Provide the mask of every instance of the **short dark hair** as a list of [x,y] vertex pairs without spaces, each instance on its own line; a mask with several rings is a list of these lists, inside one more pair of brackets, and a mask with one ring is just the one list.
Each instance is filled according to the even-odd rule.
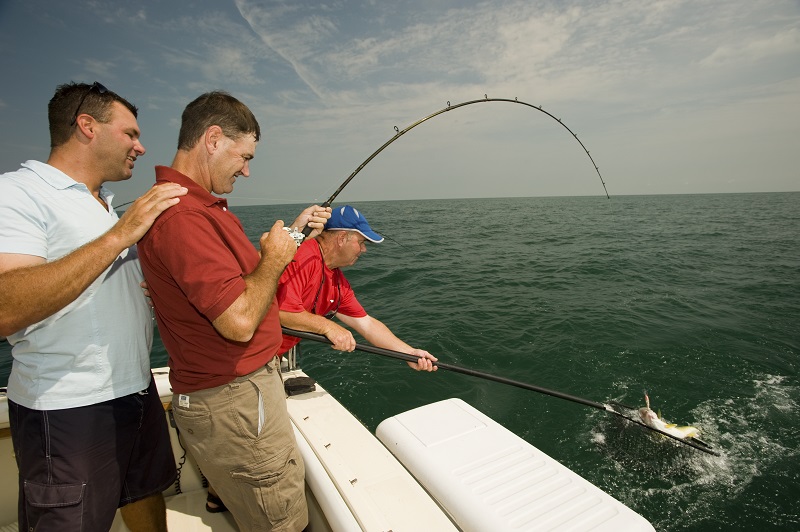
[[123,104],[136,118],[138,114],[138,108],[114,92],[107,90],[103,91],[93,90],[94,85],[72,82],[58,86],[48,105],[48,114],[51,149],[62,145],[68,141],[74,130],[73,118],[79,110],[84,114],[89,114],[101,123],[107,123],[111,118],[111,111],[114,101]]
[[183,112],[178,144],[178,150],[188,150],[193,148],[208,128],[214,125],[219,126],[226,137],[236,140],[247,134],[253,134],[257,142],[260,138],[260,127],[255,117],[248,107],[237,99],[224,91],[213,91],[201,95],[193,101],[189,103]]

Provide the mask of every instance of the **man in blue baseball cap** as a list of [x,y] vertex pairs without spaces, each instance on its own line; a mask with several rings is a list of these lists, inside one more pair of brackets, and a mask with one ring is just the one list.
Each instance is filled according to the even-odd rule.
[[[434,371],[438,368],[433,364],[437,359],[425,350],[415,349],[401,340],[381,321],[367,314],[357,299],[341,268],[353,265],[366,250],[366,242],[379,243],[385,239],[370,227],[365,217],[354,207],[346,205],[334,207],[324,230],[317,238],[306,240],[300,247],[280,279],[277,295],[280,311],[281,324],[289,328],[325,335],[332,343],[333,349],[341,351],[353,351],[357,343],[349,330],[333,321],[334,317],[363,336],[372,345],[409,354],[418,358],[416,363],[408,362],[410,368],[422,371]],[[299,338],[285,335],[279,353],[285,353],[299,342]]]

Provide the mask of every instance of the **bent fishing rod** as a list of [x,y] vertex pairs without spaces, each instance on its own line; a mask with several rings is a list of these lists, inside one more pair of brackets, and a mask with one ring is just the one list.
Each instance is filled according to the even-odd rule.
[[[322,205],[322,207],[329,207],[342,191],[363,168],[386,148],[402,136],[417,126],[441,114],[471,105],[492,102],[503,102],[523,105],[543,113],[554,119],[566,129],[578,142],[590,160],[600,180],[608,200],[610,198],[606,186],[598,167],[587,148],[574,132],[556,116],[543,109],[541,105],[537,106],[517,99],[493,98],[484,95],[483,99],[472,100],[453,105],[448,101],[446,107],[428,115],[418,120],[402,130],[395,126],[395,135],[376,150],[362,163],[357,167]],[[302,231],[303,236],[308,236],[313,230],[307,226]]]
[[[592,407],[613,414],[648,430],[656,432],[680,443],[709,454],[716,456],[721,456],[706,444],[702,445],[694,441],[680,438],[654,427],[650,426],[615,409],[611,406],[561,392],[476,370],[437,361],[432,364],[441,369],[484,379],[540,393]],[[408,362],[417,362],[419,357],[396,351],[357,343],[355,349],[364,352],[375,354]],[[332,345],[331,341],[324,335],[282,327],[283,334],[303,339],[307,339],[325,344]]]

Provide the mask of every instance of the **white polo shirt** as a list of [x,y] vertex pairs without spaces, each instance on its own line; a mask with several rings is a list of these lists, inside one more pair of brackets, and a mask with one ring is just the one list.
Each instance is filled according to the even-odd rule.
[[[150,381],[149,357],[153,335],[153,322],[151,312],[139,284],[143,279],[135,245],[121,254],[77,299],[55,314],[7,337],[12,347],[13,363],[8,385],[8,399],[26,407],[39,410],[51,410],[84,406],[127,395],[147,388]],[[53,261],[100,236],[115,224],[119,218],[111,206],[113,194],[103,187],[100,193],[110,207],[106,211],[84,185],[51,166],[37,161],[26,161],[18,171],[0,175],[0,253],[27,254]]]

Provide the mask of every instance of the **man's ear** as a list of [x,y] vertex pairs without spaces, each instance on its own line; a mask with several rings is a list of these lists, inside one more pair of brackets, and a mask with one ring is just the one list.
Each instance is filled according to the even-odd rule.
[[76,123],[76,132],[80,132],[86,137],[90,139],[94,138],[95,134],[94,127],[96,123],[95,119],[90,115],[86,114],[82,114],[77,118]]
[[204,136],[204,140],[206,148],[208,153],[212,153],[217,150],[224,136],[220,127],[216,125],[211,125],[206,131]]

